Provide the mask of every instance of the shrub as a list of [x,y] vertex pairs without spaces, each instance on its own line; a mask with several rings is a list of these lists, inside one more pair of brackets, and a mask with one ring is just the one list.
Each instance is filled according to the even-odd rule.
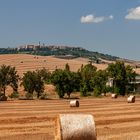
[[94,90],[94,96],[96,96],[96,97],[100,95],[101,93],[99,88],[95,87]]

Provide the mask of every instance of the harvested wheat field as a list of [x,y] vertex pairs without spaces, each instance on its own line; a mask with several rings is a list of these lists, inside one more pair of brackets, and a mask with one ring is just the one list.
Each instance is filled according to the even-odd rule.
[[[33,70],[45,68],[49,70],[49,71],[53,71],[57,68],[61,68],[62,69],[64,68],[66,63],[68,63],[70,67],[71,71],[76,71],[80,68],[82,64],[85,65],[89,63],[89,59],[83,58],[67,59],[63,59],[57,58],[53,56],[39,56],[24,54],[7,54],[3,55],[0,55],[0,66],[4,64],[9,65],[16,67],[16,71],[17,70],[19,75],[22,76],[23,74],[24,73],[28,71],[33,71]],[[105,69],[107,66],[107,64],[93,64],[99,69]]]
[[[57,57],[54,56],[38,56],[26,54],[3,54],[5,55],[0,55],[0,66],[4,64],[7,65],[14,66],[16,69],[19,75],[22,77],[24,72],[45,68],[49,70],[51,72],[55,70],[57,68],[63,69],[64,68],[66,63],[68,63],[71,71],[76,71],[80,68],[82,64],[85,65],[89,63],[89,59],[85,58],[66,59],[55,58]],[[93,63],[93,65],[97,67],[98,71],[100,69],[102,70],[107,68],[108,66],[108,64],[113,63],[113,61],[109,61],[105,60],[102,59],[103,62],[107,62],[105,63],[99,64]],[[140,68],[135,68],[136,73],[140,74]],[[127,64],[131,65],[130,63]]]
[[79,99],[80,103],[80,106],[71,108],[69,105],[70,100],[65,99],[61,100],[56,99],[52,100],[29,100],[31,101],[23,100],[17,100],[4,102],[0,102],[0,140],[26,140],[24,139],[33,140],[54,140],[55,134],[57,128],[55,127],[57,115],[61,113],[82,113],[93,114],[95,119],[97,135],[97,140],[140,140],[140,98],[137,97],[135,103],[127,103],[127,97],[120,97],[116,99],[111,99],[111,97],[104,97],[102,98]]

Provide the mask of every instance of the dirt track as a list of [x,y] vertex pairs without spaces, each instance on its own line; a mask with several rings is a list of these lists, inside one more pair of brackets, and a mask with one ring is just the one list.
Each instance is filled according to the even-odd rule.
[[108,97],[103,98],[91,99],[80,99],[80,108],[69,108],[69,100],[46,100],[42,101],[38,100],[26,101],[20,100],[14,101],[0,102],[0,140],[26,140],[24,139],[33,140],[54,140],[54,133],[56,128],[55,125],[55,120],[56,116],[60,113],[90,113],[94,115],[96,126],[98,140],[140,140],[140,98],[136,98],[136,103],[127,103],[125,98],[112,99]]

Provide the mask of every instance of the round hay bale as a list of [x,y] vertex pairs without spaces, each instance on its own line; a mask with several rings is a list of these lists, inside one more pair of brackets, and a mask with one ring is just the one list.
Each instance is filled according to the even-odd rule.
[[55,140],[96,140],[96,131],[94,119],[93,115],[87,114],[60,114],[57,119]]
[[127,99],[127,102],[130,103],[134,103],[135,101],[135,96],[134,95],[130,95]]
[[70,103],[70,107],[79,107],[79,101],[77,100],[71,100]]
[[101,93],[101,96],[106,96],[106,93]]
[[111,94],[112,99],[113,98],[117,98],[117,94]]

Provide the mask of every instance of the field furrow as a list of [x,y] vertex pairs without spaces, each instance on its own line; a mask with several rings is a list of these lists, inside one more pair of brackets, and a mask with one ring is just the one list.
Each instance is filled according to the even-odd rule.
[[16,140],[18,137],[18,140],[28,139],[41,140],[54,140],[54,133],[56,128],[55,123],[56,118],[58,114],[63,113],[82,113],[93,114],[95,120],[98,140],[139,140],[140,128],[140,98],[137,98],[136,103],[128,104],[126,101],[126,97],[120,98],[115,100],[108,97],[104,97],[106,98],[79,99],[80,104],[80,108],[72,108],[68,105],[70,100],[44,100],[46,101],[35,100],[29,101],[19,100],[4,102],[0,102],[0,111],[1,109],[0,116],[0,140]]

